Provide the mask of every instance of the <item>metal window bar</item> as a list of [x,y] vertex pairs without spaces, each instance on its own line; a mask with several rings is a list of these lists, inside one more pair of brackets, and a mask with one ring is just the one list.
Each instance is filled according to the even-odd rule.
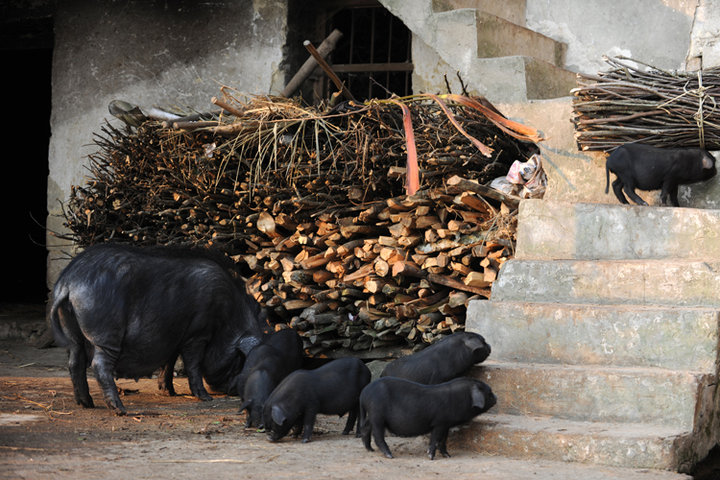
[[[363,80],[367,81],[367,98],[373,98],[373,91],[382,90],[382,97],[388,91],[402,95],[411,94],[411,76],[413,69],[413,65],[410,59],[411,55],[411,33],[407,31],[407,45],[403,55],[393,52],[393,48],[397,48],[393,42],[394,24],[393,16],[387,14],[387,25],[378,18],[381,11],[377,6],[367,8],[350,8],[349,15],[348,51],[346,56],[348,63],[332,65],[333,69],[344,82],[349,90],[360,100],[363,96],[357,89],[364,87]],[[361,45],[359,37],[359,18],[363,13],[369,16],[369,23],[370,33],[368,41],[370,45]],[[376,62],[378,52],[377,47],[381,34],[387,43],[385,62]],[[369,54],[364,62],[356,53],[361,47],[367,47]],[[324,80],[325,99],[329,97],[331,84]],[[407,60],[399,62],[392,60],[402,55]],[[392,82],[397,77],[395,91],[393,91]]]

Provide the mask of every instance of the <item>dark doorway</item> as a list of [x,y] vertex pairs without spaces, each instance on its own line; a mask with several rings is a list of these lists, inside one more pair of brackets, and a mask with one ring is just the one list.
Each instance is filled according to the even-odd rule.
[[2,200],[1,242],[4,268],[0,288],[0,304],[21,303],[44,303],[47,297],[46,275],[47,269],[47,253],[45,245],[45,225],[47,213],[48,150],[50,133],[52,40],[52,17],[47,9],[41,10],[14,10],[12,6],[6,4],[2,27],[0,53],[4,74],[4,111],[2,125],[4,152],[0,177],[0,193]]

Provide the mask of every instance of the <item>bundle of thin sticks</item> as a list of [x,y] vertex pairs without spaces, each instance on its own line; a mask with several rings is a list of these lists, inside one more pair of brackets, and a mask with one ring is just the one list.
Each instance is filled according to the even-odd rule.
[[699,147],[711,150],[720,148],[720,67],[694,72],[673,72],[660,69],[626,57],[606,58],[610,69],[597,75],[578,74],[578,87],[572,90],[575,129],[578,148],[585,151],[591,150],[610,151],[625,143],[638,142],[667,148],[688,147]]

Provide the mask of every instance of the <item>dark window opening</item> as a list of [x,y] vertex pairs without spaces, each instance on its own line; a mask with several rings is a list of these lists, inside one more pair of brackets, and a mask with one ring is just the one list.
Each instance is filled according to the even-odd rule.
[[[326,30],[326,35],[336,28],[343,32],[344,36],[330,56],[332,68],[357,100],[365,100],[371,98],[387,98],[393,94],[404,96],[412,93],[411,77],[413,68],[411,60],[411,34],[402,22],[385,9],[379,6],[346,8],[334,14],[329,20]],[[326,99],[335,89],[334,85],[326,79],[322,79]]]
[[[357,100],[365,100],[371,98],[386,98],[394,94],[401,96],[412,94],[411,33],[403,23],[389,12],[376,0],[317,0],[311,3],[304,0],[289,0],[289,28],[287,50],[287,67],[288,80],[292,77],[309,55],[303,46],[303,40],[310,40],[316,48],[336,28],[344,34],[327,59],[332,68]],[[335,85],[320,68],[293,95],[300,95],[307,103],[316,105],[329,99],[337,89]]]

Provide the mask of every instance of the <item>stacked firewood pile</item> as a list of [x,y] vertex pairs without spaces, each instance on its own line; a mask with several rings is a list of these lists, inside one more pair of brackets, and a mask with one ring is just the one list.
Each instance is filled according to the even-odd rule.
[[[498,115],[491,105],[460,95],[425,96],[343,105],[325,113],[284,98],[257,97],[243,102],[226,93],[222,100],[213,99],[223,110],[212,114],[162,121],[145,118],[136,125],[117,128],[107,124],[96,138],[98,152],[91,155],[87,184],[73,187],[63,213],[73,241],[82,246],[109,241],[154,244],[212,245],[223,250],[244,268],[251,293],[269,310],[273,322],[288,323],[304,336],[309,353],[315,355],[339,348],[361,350],[393,345],[416,345],[464,327],[466,303],[473,298],[487,298],[498,268],[513,252],[517,198],[483,186],[506,172],[514,160],[524,160],[536,151],[537,132]],[[409,152],[416,152],[419,191],[406,195]],[[408,142],[409,124],[414,143]]]
[[716,98],[720,93],[720,67],[694,72],[672,72],[659,69],[625,57],[605,58],[611,69],[598,75],[578,74],[578,88],[574,89],[573,109],[578,149],[610,151],[627,142],[639,142],[662,147],[698,147],[714,150],[720,148],[720,111]]
[[[323,214],[314,222],[298,227],[291,236],[277,235],[273,245],[245,255],[244,260],[257,272],[251,277],[250,289],[258,293],[264,304],[275,309],[281,318],[291,318],[291,326],[304,333],[310,354],[343,347],[358,350],[423,341],[432,342],[436,337],[464,327],[467,303],[474,298],[489,298],[491,285],[500,266],[514,252],[515,214],[507,209],[496,210],[481,196],[464,188],[462,179],[452,176],[446,189],[438,188],[420,191],[414,195],[388,199],[368,205],[351,216],[337,218]],[[274,219],[268,214],[261,214],[258,222],[266,232],[273,232]]]

